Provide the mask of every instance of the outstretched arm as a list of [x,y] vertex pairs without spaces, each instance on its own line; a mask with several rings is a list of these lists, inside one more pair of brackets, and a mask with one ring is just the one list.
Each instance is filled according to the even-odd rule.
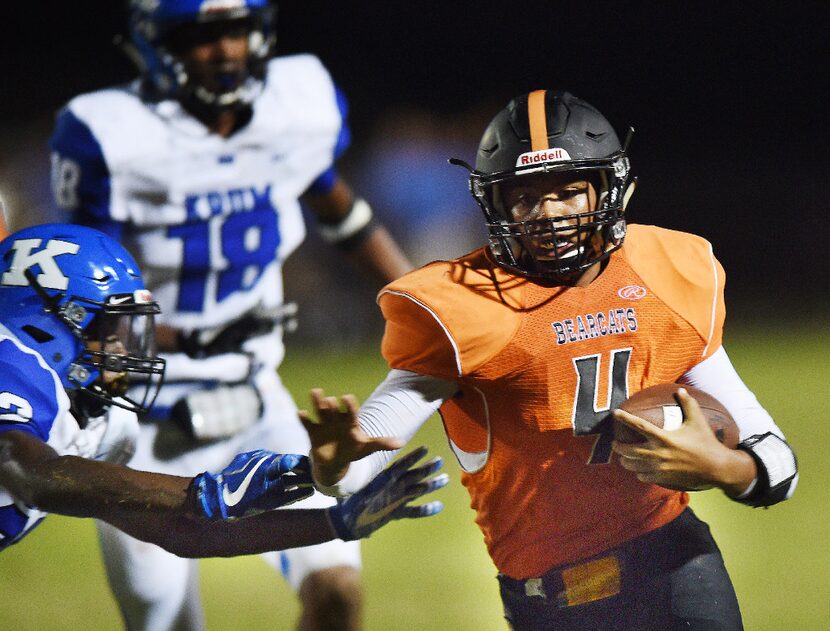
[[311,455],[313,476],[317,489],[332,495],[349,494],[366,485],[395,455],[393,451],[408,442],[428,418],[433,415],[444,401],[452,397],[459,388],[456,383],[407,371],[393,369],[359,409],[356,399],[349,394],[341,398],[325,397],[320,389],[313,390],[311,396],[317,419],[307,411],[300,411],[300,418],[309,434],[312,445]]
[[[77,517],[91,517],[106,521],[139,539],[157,544],[177,554],[204,556],[236,554],[253,546],[265,550],[307,543],[297,542],[286,533],[258,537],[224,541],[210,535],[228,528],[237,531],[238,525],[217,526],[210,520],[243,515],[255,510],[265,510],[278,507],[311,494],[308,460],[301,456],[254,452],[240,455],[220,474],[204,473],[194,479],[135,470],[124,466],[70,455],[61,455],[30,433],[18,431],[0,432],[0,485],[19,501],[42,511]],[[324,519],[313,529],[314,519],[309,518],[308,536],[316,542],[332,537]],[[300,461],[305,461],[305,472],[295,470]],[[257,532],[253,522],[242,530]]]
[[[134,470],[123,466],[72,456],[62,456],[33,435],[18,431],[0,432],[0,485],[19,501],[44,511],[72,516],[99,518],[143,541],[154,543],[182,557],[233,556],[315,544],[344,536],[363,538],[391,519],[434,515],[441,507],[431,503],[420,507],[409,507],[409,502],[447,483],[441,476],[426,480],[440,465],[432,462],[419,469],[410,460],[406,467],[386,470],[375,485],[356,495],[356,503],[315,510],[269,510],[306,494],[297,478],[311,481],[306,458],[255,451],[240,455],[220,474],[203,474],[193,479]],[[235,519],[226,519],[238,510],[243,515],[253,510],[265,511]],[[301,467],[293,466],[295,457],[305,461],[305,478]]]
[[310,394],[316,417],[304,410],[299,410],[299,417],[310,437],[312,446],[310,456],[312,463],[312,471],[315,482],[322,487],[333,487],[345,476],[352,462],[362,459],[378,451],[399,449],[404,445],[404,441],[395,437],[371,437],[360,425],[358,414],[358,403],[354,395],[345,395],[341,398],[325,396],[322,389],[313,389]]

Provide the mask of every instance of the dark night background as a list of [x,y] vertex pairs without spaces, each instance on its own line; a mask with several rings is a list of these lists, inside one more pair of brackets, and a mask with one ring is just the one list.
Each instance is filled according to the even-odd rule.
[[[286,0],[279,3],[277,52],[311,51],[320,56],[349,98],[354,144],[343,168],[350,178],[371,188],[372,177],[362,174],[390,127],[390,116],[416,116],[438,146],[434,169],[445,169],[448,185],[465,189],[465,176],[442,161],[455,153],[472,162],[476,141],[488,119],[514,95],[540,87],[566,88],[597,106],[623,135],[629,124],[637,129],[630,155],[640,184],[629,210],[629,220],[696,232],[710,239],[726,269],[732,314],[821,314],[830,290],[825,218],[830,190],[827,117],[830,5],[827,1],[759,2],[572,2],[512,1],[470,2]],[[3,58],[0,184],[16,227],[32,216],[27,204],[43,204],[43,183],[32,176],[49,163],[46,141],[53,112],[75,94],[130,79],[133,67],[111,45],[113,36],[124,31],[123,3],[114,0],[82,3],[50,2],[17,10],[4,5],[6,37],[1,45]],[[419,166],[406,161],[408,138],[417,138],[417,129],[399,133],[383,161],[403,195],[408,181],[418,182]],[[390,218],[391,231],[406,241],[405,228]],[[472,200],[457,211],[478,218]],[[440,151],[442,133],[447,135],[446,152]]]

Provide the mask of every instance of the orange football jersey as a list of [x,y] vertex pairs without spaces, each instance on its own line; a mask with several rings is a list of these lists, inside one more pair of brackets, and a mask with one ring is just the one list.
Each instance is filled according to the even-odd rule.
[[588,557],[659,527],[677,516],[688,503],[688,495],[637,481],[634,474],[622,468],[610,449],[613,433],[609,410],[638,390],[658,383],[673,382],[720,347],[725,310],[723,300],[724,274],[707,241],[692,235],[649,226],[630,225],[624,246],[611,256],[604,272],[587,288],[553,287],[508,273],[493,263],[484,248],[454,261],[436,261],[386,286],[378,300],[387,321],[382,351],[390,366],[459,382],[460,393],[441,407],[445,430],[463,471],[462,476],[487,547],[499,571],[516,579],[539,576],[551,567]]

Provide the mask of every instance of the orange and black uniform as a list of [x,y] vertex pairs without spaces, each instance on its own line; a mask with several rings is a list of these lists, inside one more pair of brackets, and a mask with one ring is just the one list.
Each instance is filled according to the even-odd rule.
[[634,475],[621,467],[609,448],[613,432],[609,412],[631,393],[658,383],[672,382],[720,348],[724,318],[724,273],[707,240],[691,235],[650,226],[630,225],[624,246],[612,255],[602,273],[587,288],[554,286],[510,274],[492,262],[485,248],[456,260],[433,262],[386,287],[378,299],[387,323],[382,352],[391,367],[458,382],[461,390],[440,409],[448,437],[464,471],[462,478],[492,559],[501,575],[515,579],[538,578],[551,569],[588,559],[662,527],[676,519],[688,505],[688,494],[637,481]]

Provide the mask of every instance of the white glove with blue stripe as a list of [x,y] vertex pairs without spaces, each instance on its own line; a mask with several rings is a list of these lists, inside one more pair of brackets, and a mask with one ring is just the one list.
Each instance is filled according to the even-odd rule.
[[345,541],[365,538],[390,521],[403,518],[419,518],[435,515],[443,509],[441,501],[432,501],[422,505],[412,506],[409,502],[445,486],[450,481],[446,473],[427,479],[443,466],[441,457],[435,457],[419,467],[413,467],[427,452],[426,447],[420,447],[391,465],[379,474],[366,486],[328,510],[329,519],[338,537]]
[[264,449],[238,454],[220,474],[205,472],[196,476],[190,486],[190,493],[200,514],[210,519],[225,519],[244,516],[253,512],[275,509],[311,496],[314,492],[309,458],[295,454],[278,454]]

